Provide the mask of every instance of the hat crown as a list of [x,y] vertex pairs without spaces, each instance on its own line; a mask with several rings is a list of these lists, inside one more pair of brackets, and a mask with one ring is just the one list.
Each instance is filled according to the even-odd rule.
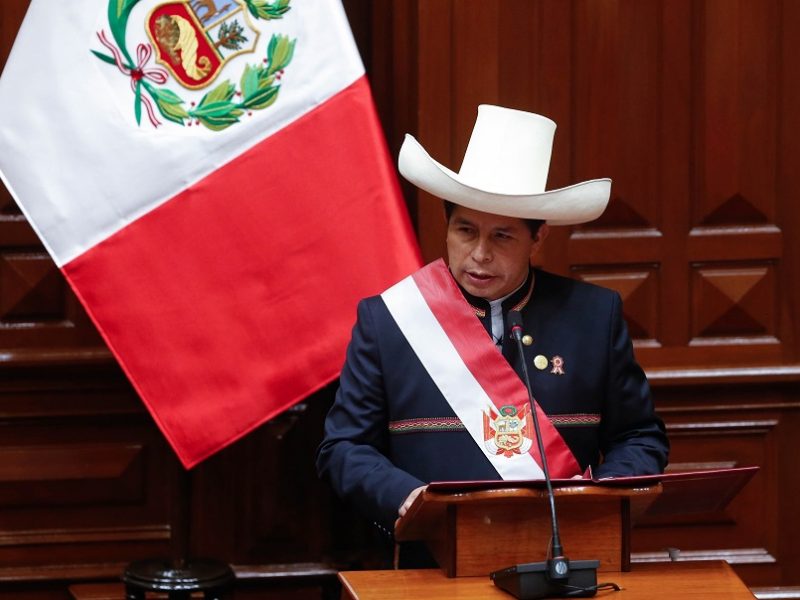
[[491,105],[479,105],[476,122],[458,176],[468,185],[481,189],[491,189],[498,193],[513,195],[544,193],[548,174],[556,125],[552,120],[537,114]]

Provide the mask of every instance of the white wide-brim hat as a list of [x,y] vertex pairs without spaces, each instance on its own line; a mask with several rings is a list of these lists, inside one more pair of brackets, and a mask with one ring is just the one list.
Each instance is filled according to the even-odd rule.
[[399,171],[410,182],[437,197],[477,211],[519,218],[544,220],[552,225],[570,225],[588,222],[600,216],[607,206],[610,196],[611,180],[607,178],[591,180],[555,190],[545,191],[556,124],[551,120],[538,114],[489,105],[481,105],[460,171],[456,173],[434,160],[413,136],[407,134],[399,154]]

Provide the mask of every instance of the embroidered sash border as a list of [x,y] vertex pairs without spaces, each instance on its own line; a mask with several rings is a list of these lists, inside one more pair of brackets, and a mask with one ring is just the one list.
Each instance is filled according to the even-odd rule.
[[389,433],[394,434],[429,432],[465,431],[465,427],[457,417],[447,417],[443,418],[422,418],[392,421],[388,425]]

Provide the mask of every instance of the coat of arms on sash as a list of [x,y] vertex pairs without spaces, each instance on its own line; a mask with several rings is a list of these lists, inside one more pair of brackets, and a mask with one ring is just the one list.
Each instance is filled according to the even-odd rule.
[[520,410],[510,405],[506,405],[497,410],[493,407],[483,414],[484,435],[485,445],[489,453],[509,457],[529,452],[533,442],[532,437],[533,423],[530,411],[524,407]]
[[[247,64],[234,80],[227,79],[210,88],[234,57],[258,52],[260,32],[254,22],[280,19],[291,9],[289,0],[126,0],[108,0],[108,23],[111,37],[103,30],[97,32],[98,39],[108,52],[91,50],[97,57],[114,66],[129,79],[134,98],[135,119],[140,124],[143,107],[153,127],[161,125],[158,116],[180,125],[201,125],[213,131],[219,131],[239,122],[241,117],[270,106],[277,100],[281,77],[292,59],[296,42],[285,35],[273,34],[266,46],[265,56],[257,57],[255,64]],[[137,45],[135,55],[128,48],[128,22],[136,5],[150,10],[143,18],[142,42]],[[186,99],[172,83],[192,92],[209,89],[195,100]],[[153,55],[161,67],[148,64]]]

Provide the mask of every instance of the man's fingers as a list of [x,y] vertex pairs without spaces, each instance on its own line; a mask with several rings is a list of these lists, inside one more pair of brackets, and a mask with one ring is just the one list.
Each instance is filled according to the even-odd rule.
[[398,509],[398,513],[400,517],[404,516],[416,498],[426,486],[421,486],[416,488],[411,492],[403,503]]

